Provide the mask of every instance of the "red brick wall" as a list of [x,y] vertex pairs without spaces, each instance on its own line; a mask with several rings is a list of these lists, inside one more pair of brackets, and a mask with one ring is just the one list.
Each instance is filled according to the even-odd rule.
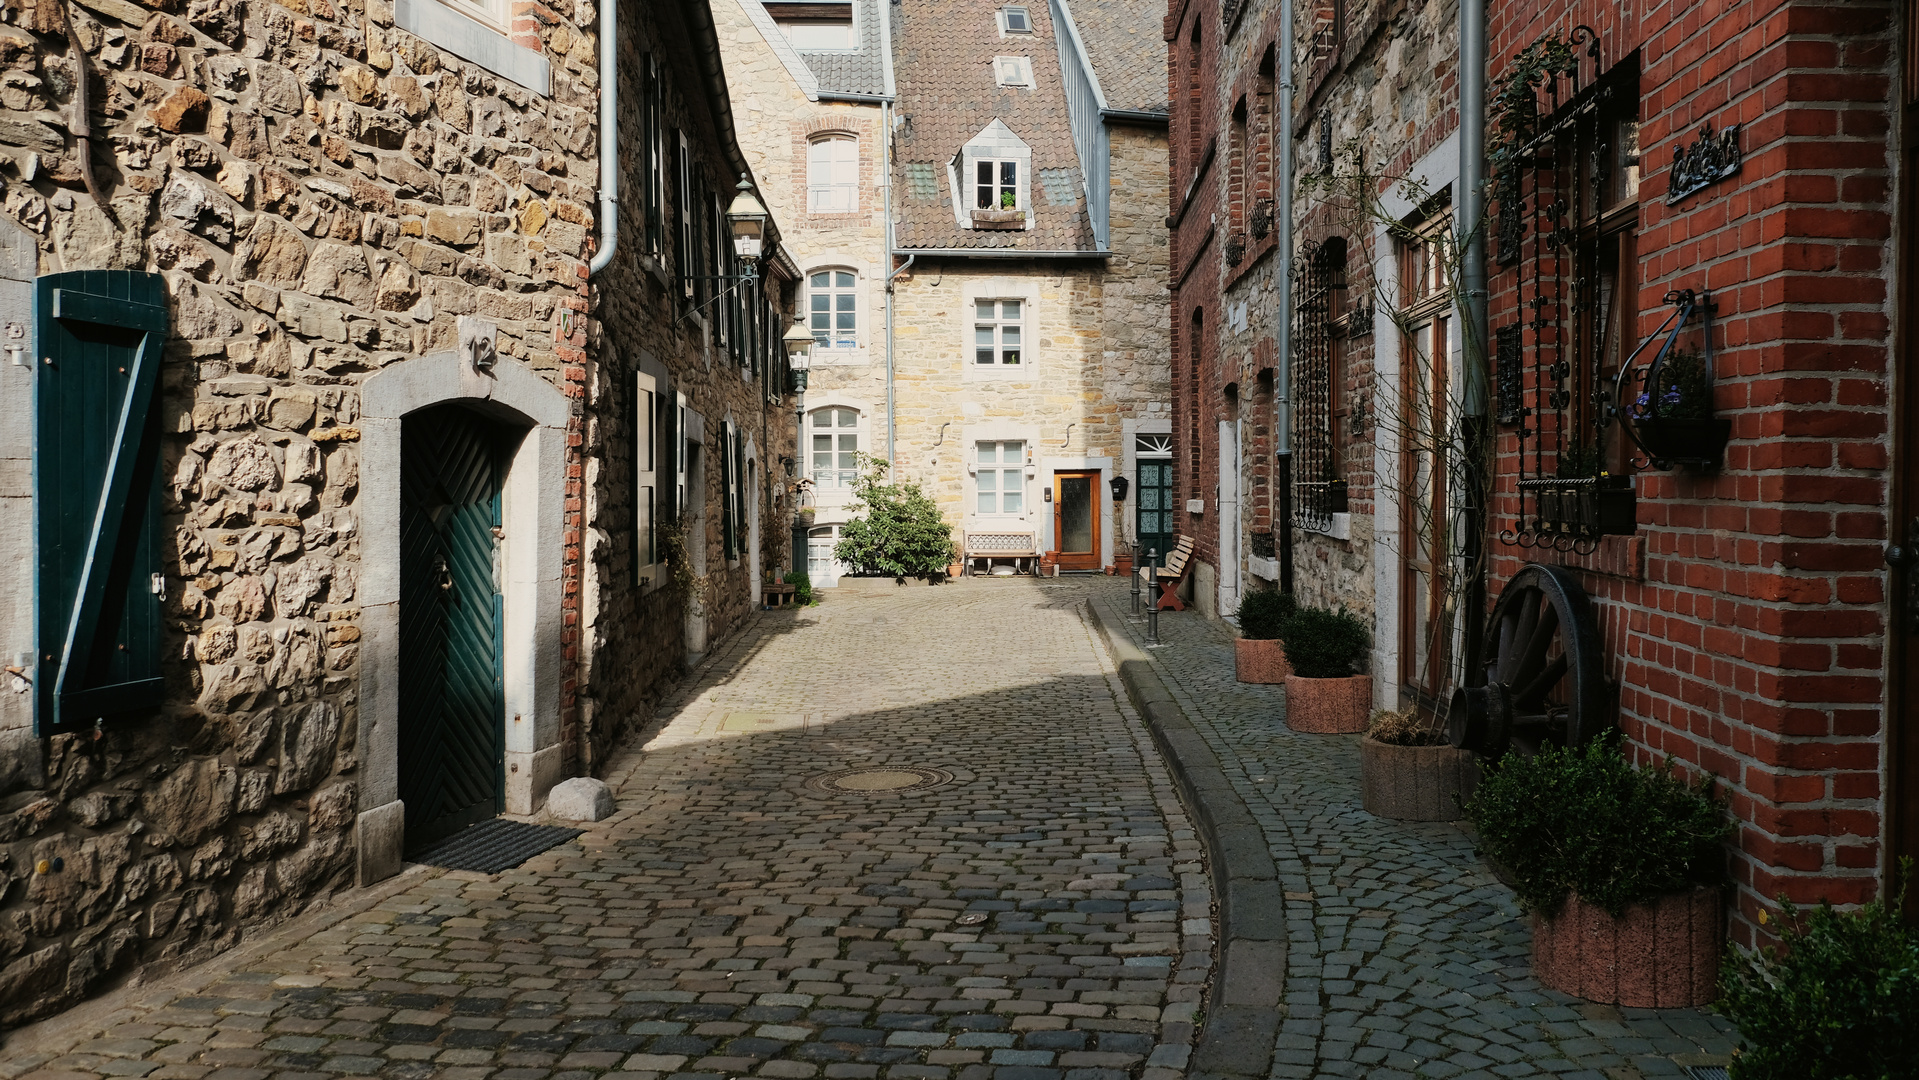
[[[1222,392],[1216,352],[1221,317],[1217,266],[1226,235],[1213,221],[1219,210],[1217,171],[1228,167],[1228,153],[1220,128],[1218,73],[1222,31],[1217,0],[1170,0],[1166,28],[1169,44],[1170,153],[1169,220],[1171,225],[1170,264],[1172,269],[1174,442],[1178,531],[1194,538],[1197,558],[1217,566],[1218,540],[1216,492],[1218,477],[1216,415]],[[1185,512],[1186,499],[1205,498],[1208,512],[1197,516]],[[1195,310],[1202,314],[1196,363],[1192,329]],[[1192,38],[1196,27],[1200,36],[1196,80],[1193,76]],[[1213,160],[1195,177],[1196,166],[1210,155]]]
[[[1548,556],[1495,543],[1495,588],[1528,558],[1578,565],[1605,623],[1608,661],[1621,684],[1621,724],[1642,759],[1667,755],[1721,778],[1739,821],[1735,940],[1764,939],[1759,914],[1780,893],[1798,901],[1861,902],[1876,891],[1880,862],[1885,603],[1881,546],[1887,537],[1889,312],[1893,50],[1889,5],[1881,0],[1765,0],[1713,5],[1499,0],[1489,13],[1494,75],[1529,40],[1582,23],[1598,30],[1605,67],[1641,49],[1638,335],[1649,336],[1669,309],[1660,300],[1668,289],[1710,287],[1720,307],[1715,322],[1718,414],[1733,420],[1734,436],[1718,473],[1638,473],[1638,537],[1612,539],[1593,556]],[[1669,208],[1665,201],[1672,151],[1705,124],[1742,124],[1743,171]],[[1513,521],[1513,431],[1502,428],[1495,532]],[[1514,319],[1514,271],[1494,266],[1493,326]]]

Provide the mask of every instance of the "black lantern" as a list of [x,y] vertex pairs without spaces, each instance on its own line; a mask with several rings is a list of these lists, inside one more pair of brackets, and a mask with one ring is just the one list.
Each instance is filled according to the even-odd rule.
[[1114,502],[1122,502],[1126,500],[1129,488],[1129,478],[1123,475],[1115,475],[1109,482]]

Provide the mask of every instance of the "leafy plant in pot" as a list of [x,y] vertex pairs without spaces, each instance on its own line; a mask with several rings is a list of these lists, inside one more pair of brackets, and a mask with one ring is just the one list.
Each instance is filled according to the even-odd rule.
[[887,461],[862,453],[858,457],[860,472],[854,486],[856,516],[841,526],[841,538],[832,551],[834,558],[850,567],[855,577],[891,577],[903,585],[908,577],[944,581],[948,566],[959,557],[950,528],[937,504],[916,484],[885,483]]
[[1846,1078],[1910,1077],[1919,1058],[1919,928],[1905,923],[1899,917],[1911,879],[1912,859],[1900,860],[1900,888],[1889,902],[1883,895],[1852,912],[1837,912],[1827,903],[1803,916],[1793,904],[1781,898],[1780,946],[1751,953],[1729,944],[1722,971],[1720,1009],[1737,1024],[1742,1041],[1728,1070],[1733,1080],[1842,1080]]
[[1480,773],[1474,753],[1453,748],[1445,738],[1444,727],[1413,708],[1398,712],[1385,710],[1374,713],[1361,744],[1362,803],[1367,811],[1377,816],[1399,820],[1428,821],[1453,820],[1463,815],[1462,802],[1470,796]]
[[1292,670],[1286,659],[1283,640],[1286,624],[1299,610],[1293,595],[1270,588],[1251,590],[1243,596],[1237,614],[1241,636],[1235,641],[1235,666],[1237,681],[1256,684],[1281,684]]
[[1354,674],[1363,664],[1371,642],[1368,630],[1359,619],[1342,608],[1336,611],[1303,607],[1283,624],[1284,655],[1292,670],[1284,679],[1287,693],[1287,725],[1294,730],[1315,733],[1357,733],[1365,730],[1369,716],[1372,690],[1370,675]]
[[1573,748],[1546,747],[1532,757],[1510,754],[1489,766],[1465,807],[1484,855],[1502,874],[1532,918],[1534,974],[1544,985],[1588,1000],[1637,1007],[1693,1007],[1714,1000],[1723,932],[1721,892],[1727,879],[1724,845],[1734,828],[1710,779],[1694,783],[1675,775],[1670,760],[1655,769],[1636,766],[1622,756],[1615,732]]

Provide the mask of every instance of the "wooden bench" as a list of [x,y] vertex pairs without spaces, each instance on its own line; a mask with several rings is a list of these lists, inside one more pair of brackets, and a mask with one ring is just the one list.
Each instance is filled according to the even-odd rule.
[[768,608],[783,607],[794,601],[797,593],[797,587],[791,584],[783,583],[768,583],[763,586],[763,606]]
[[[1161,610],[1169,603],[1173,611],[1185,611],[1186,607],[1177,595],[1177,591],[1187,575],[1193,550],[1194,543],[1191,537],[1180,536],[1171,550],[1165,555],[1164,565],[1157,570],[1157,580],[1161,594],[1155,606]],[[1141,581],[1150,584],[1154,580],[1152,568],[1142,567],[1136,571]]]
[[984,563],[986,571],[990,573],[994,559],[1011,559],[1017,572],[1030,572],[1033,563],[1038,559],[1039,554],[1034,533],[998,532],[962,533],[961,544],[966,576],[974,575],[976,562]]

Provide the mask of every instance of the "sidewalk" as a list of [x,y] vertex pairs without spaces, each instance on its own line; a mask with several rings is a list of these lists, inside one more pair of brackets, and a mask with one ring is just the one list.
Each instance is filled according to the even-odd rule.
[[1544,1075],[1591,1080],[1684,1077],[1684,1065],[1723,1064],[1736,1041],[1729,1021],[1711,1011],[1630,1009],[1586,1003],[1542,988],[1529,971],[1530,931],[1511,894],[1481,863],[1467,834],[1453,824],[1396,822],[1368,815],[1360,806],[1358,736],[1303,735],[1284,727],[1284,689],[1235,682],[1231,628],[1189,612],[1161,614],[1159,648],[1146,648],[1144,620],[1130,619],[1126,583],[1099,578],[1084,585],[1098,622],[1117,655],[1141,649],[1152,672],[1218,761],[1231,789],[1262,830],[1277,871],[1289,946],[1285,965],[1284,1008],[1270,1074],[1275,1077],[1402,1077],[1519,1078]]

